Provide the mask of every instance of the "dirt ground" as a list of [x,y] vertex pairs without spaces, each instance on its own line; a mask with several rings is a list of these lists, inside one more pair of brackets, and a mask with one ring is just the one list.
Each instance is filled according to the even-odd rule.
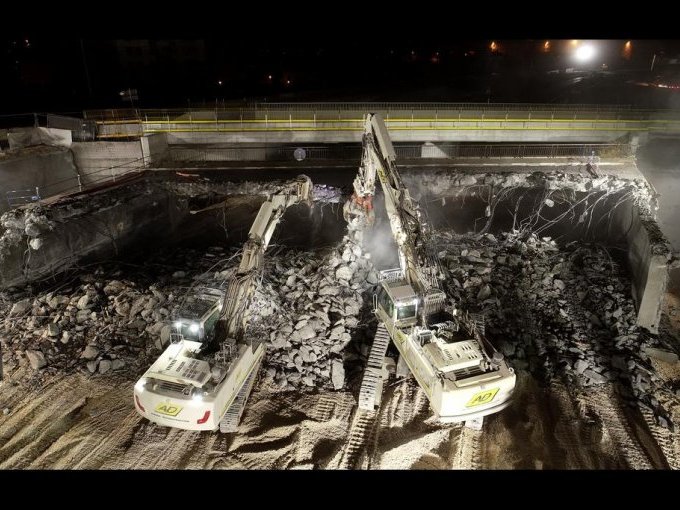
[[[237,434],[229,435],[183,431],[153,425],[138,415],[131,402],[134,381],[111,377],[89,377],[79,373],[59,377],[39,392],[10,382],[22,374],[10,374],[1,385],[3,405],[11,410],[8,415],[0,417],[0,468],[69,469],[317,469],[346,467],[347,448],[355,425],[355,397],[349,392],[318,392],[302,396],[293,392],[273,392],[261,386],[254,391]],[[362,459],[351,467],[377,469],[439,469],[680,468],[680,435],[652,424],[651,417],[622,406],[609,385],[579,395],[558,384],[541,388],[529,374],[520,370],[515,403],[503,412],[486,418],[481,432],[457,424],[442,425],[435,422],[424,395],[412,380],[398,381],[387,388],[373,431],[364,443]],[[680,368],[659,362],[659,374],[680,381]]]

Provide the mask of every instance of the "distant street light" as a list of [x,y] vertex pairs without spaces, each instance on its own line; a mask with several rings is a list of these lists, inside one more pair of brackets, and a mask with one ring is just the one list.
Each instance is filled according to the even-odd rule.
[[576,59],[582,62],[586,62],[592,59],[595,55],[595,48],[591,45],[587,44],[583,44],[576,49],[575,55]]
[[627,41],[624,45],[623,52],[623,56],[624,58],[629,60],[631,58],[632,52],[632,45],[631,41]]

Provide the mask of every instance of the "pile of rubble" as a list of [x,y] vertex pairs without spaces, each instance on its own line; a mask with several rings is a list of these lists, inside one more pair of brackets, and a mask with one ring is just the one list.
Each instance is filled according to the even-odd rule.
[[654,412],[660,425],[672,427],[669,415],[652,394],[658,391],[670,391],[655,374],[648,357],[653,356],[677,360],[677,356],[658,338],[636,326],[636,314],[630,291],[630,280],[623,270],[624,264],[618,262],[601,246],[573,242],[562,248],[553,240],[532,235],[517,236],[510,233],[476,236],[457,236],[443,230],[437,234],[440,261],[447,276],[445,284],[447,293],[457,301],[462,309],[485,314],[487,335],[508,358],[515,368],[527,369],[542,380],[559,377],[582,389],[608,382],[614,383],[623,399]]
[[[80,370],[94,375],[126,369],[136,376],[150,365],[169,341],[172,320],[185,295],[196,285],[219,286],[228,280],[238,264],[240,254],[236,249],[226,250],[217,246],[204,251],[180,249],[148,261],[142,266],[111,264],[79,275],[74,282],[33,294],[29,286],[12,295],[5,293],[0,296],[0,316],[4,317],[0,331],[5,369],[28,365],[33,368],[36,381],[63,370]],[[339,245],[324,252],[285,250],[276,255],[274,250],[266,254],[264,276],[253,300],[247,334],[254,339],[267,339],[266,378],[278,388],[285,389],[324,387],[339,389],[344,387],[346,362],[366,355],[367,345],[361,344],[346,349],[354,337],[369,339],[360,317],[365,314],[363,293],[377,283],[377,274],[357,243],[347,235]]]
[[126,368],[135,371],[146,368],[170,338],[170,319],[194,280],[191,275],[201,274],[224,257],[224,248],[214,247],[202,254],[194,250],[181,250],[140,266],[113,264],[98,268],[91,272],[83,272],[70,283],[63,284],[56,289],[31,294],[31,287],[24,288],[12,295],[5,293],[0,296],[0,316],[4,318],[0,329],[4,366],[7,370],[29,364],[36,372],[36,380],[63,370],[79,369],[87,373],[105,373]]
[[5,213],[0,216],[0,231],[2,231],[2,235],[0,235],[0,263],[3,262],[4,258],[12,246],[19,244],[25,236],[30,247],[34,250],[38,250],[42,244],[41,234],[54,229],[54,222],[46,216],[43,208],[40,205],[34,204],[21,209],[14,209]]
[[378,280],[377,273],[359,245],[346,236],[338,246],[322,256],[307,252],[288,252],[282,257],[268,257],[265,285],[261,286],[253,302],[249,330],[250,335],[262,334],[268,341],[268,351],[265,360],[266,378],[281,389],[310,388],[318,387],[340,389],[345,385],[345,361],[359,359],[361,355],[366,322],[361,317],[371,313],[364,308],[364,295]]

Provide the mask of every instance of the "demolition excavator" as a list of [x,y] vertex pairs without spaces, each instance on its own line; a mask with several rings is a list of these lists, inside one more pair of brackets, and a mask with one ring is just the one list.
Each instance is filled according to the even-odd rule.
[[276,227],[288,207],[301,203],[312,205],[313,186],[308,176],[301,176],[286,184],[278,193],[269,195],[260,208],[244,245],[240,263],[234,275],[220,288],[199,288],[189,294],[180,307],[172,327],[170,344],[134,386],[134,400],[137,411],[146,418],[160,425],[190,430],[218,430],[225,432],[235,432],[258,373],[265,351],[264,343],[244,337],[249,317],[249,306],[262,274],[264,254]]
[[441,422],[473,421],[502,410],[510,403],[516,380],[515,372],[484,335],[483,321],[459,310],[439,287],[444,276],[436,254],[429,223],[402,181],[396,165],[396,155],[383,119],[378,114],[367,114],[364,123],[362,162],[353,186],[354,194],[343,209],[346,221],[369,226],[373,220],[372,200],[377,175],[383,189],[388,219],[398,250],[400,268],[380,272],[380,291],[374,298],[374,308],[379,324],[369,355],[360,390],[359,408],[372,411],[379,406],[386,373],[384,363],[388,345],[391,339],[400,354],[399,364],[405,363],[428,398],[432,409]]

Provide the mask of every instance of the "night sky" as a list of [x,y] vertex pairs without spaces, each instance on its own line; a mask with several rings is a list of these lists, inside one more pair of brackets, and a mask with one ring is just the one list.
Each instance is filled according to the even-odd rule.
[[[132,38],[106,39],[91,37],[58,38],[24,34],[0,39],[1,57],[0,112],[78,112],[90,108],[121,108],[131,106],[119,92],[136,88],[139,97],[132,106],[144,108],[199,106],[248,101],[394,101],[600,103],[629,104],[645,107],[680,107],[680,91],[671,87],[680,84],[680,41],[635,40],[626,48],[626,40],[490,39],[440,41],[422,40],[365,42],[361,37],[342,42],[290,40],[276,37],[246,42],[242,37],[178,38]],[[588,44],[596,50],[592,60],[581,62],[574,57],[577,46]]]

